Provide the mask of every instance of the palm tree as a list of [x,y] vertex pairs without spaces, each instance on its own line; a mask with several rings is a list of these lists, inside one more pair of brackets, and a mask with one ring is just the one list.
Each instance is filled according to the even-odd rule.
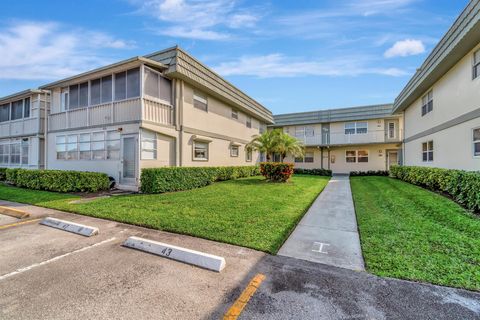
[[246,151],[257,151],[266,154],[266,160],[269,161],[271,160],[271,155],[275,153],[280,154],[282,163],[287,154],[291,154],[295,157],[299,157],[304,155],[304,145],[300,141],[293,137],[285,133],[280,129],[276,129],[264,132],[260,135],[254,136],[251,142],[246,145]]
[[275,152],[280,153],[282,163],[287,155],[290,154],[294,157],[304,157],[305,153],[305,147],[303,143],[294,137],[288,134],[281,132],[277,138],[276,143]]
[[257,151],[261,153],[266,153],[266,161],[270,161],[272,155],[275,151],[276,141],[279,129],[276,129],[271,131],[266,131],[259,135],[254,136],[252,140],[245,146],[245,149],[250,152],[253,151]]

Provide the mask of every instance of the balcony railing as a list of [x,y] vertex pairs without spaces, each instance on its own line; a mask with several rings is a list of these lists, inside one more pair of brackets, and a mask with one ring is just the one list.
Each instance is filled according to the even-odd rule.
[[173,119],[173,110],[172,106],[150,99],[144,98],[143,113],[142,108],[141,98],[136,98],[125,100],[112,102],[84,108],[71,110],[59,113],[49,115],[49,131],[61,130],[65,129],[114,124],[119,123],[144,120],[156,123],[170,125]]
[[26,118],[4,122],[0,122],[0,138],[7,137],[15,136],[30,135],[39,133],[43,132],[43,120],[40,122],[38,118],[34,117],[35,118]]
[[306,146],[337,145],[367,144],[372,143],[391,143],[400,142],[402,138],[402,134],[401,130],[396,130],[393,135],[385,130],[377,130],[371,131],[371,130],[366,133],[362,134],[345,134],[345,132],[336,132],[324,133],[322,137],[322,135],[307,136],[299,137],[297,136],[296,138],[303,142]]

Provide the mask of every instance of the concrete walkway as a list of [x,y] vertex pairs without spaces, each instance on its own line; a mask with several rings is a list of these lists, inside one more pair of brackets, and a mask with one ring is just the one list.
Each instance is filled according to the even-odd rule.
[[315,201],[293,232],[281,248],[278,254],[284,256],[355,270],[364,270],[364,266],[351,190],[348,176],[333,176],[324,190]]

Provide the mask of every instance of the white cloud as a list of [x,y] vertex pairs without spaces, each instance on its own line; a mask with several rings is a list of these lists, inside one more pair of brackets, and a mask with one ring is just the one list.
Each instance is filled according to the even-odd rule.
[[425,52],[425,46],[421,40],[409,39],[398,41],[391,47],[385,51],[384,56],[387,58],[412,56],[413,55],[417,55]]
[[130,48],[133,43],[118,39],[101,32],[79,29],[69,29],[65,26],[50,22],[41,22],[24,21],[12,24],[0,30],[0,51],[2,55],[0,62],[0,79],[56,79],[68,76],[111,62],[100,51],[105,50]]
[[231,36],[230,32],[220,31],[218,29],[227,29],[250,28],[254,27],[259,18],[259,16],[248,11],[239,9],[236,5],[236,1],[232,0],[152,0],[145,1],[134,0],[129,1],[135,5],[139,6],[138,12],[152,16],[170,25],[164,28],[159,27],[156,32],[163,35],[203,40],[225,40]]
[[247,76],[253,76],[261,78],[288,77],[313,76],[356,76],[364,74],[377,74],[391,76],[402,76],[410,74],[403,70],[396,68],[369,67],[366,59],[362,59],[356,60],[351,57],[336,58],[323,61],[314,61],[306,59],[301,59],[293,57],[289,57],[276,53],[262,56],[244,56],[234,61],[221,63],[213,68],[220,74],[224,76],[240,75]]
[[392,14],[395,10],[402,9],[415,2],[419,0],[355,0],[349,2],[348,6],[354,12],[367,16],[378,14]]

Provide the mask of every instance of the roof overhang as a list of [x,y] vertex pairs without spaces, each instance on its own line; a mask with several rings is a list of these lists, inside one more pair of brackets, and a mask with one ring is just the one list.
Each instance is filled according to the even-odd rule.
[[47,93],[45,92],[47,91],[36,89],[29,89],[19,92],[6,96],[0,98],[0,104],[7,103],[13,100],[22,99],[32,95],[33,94]]
[[91,78],[92,77],[99,77],[110,74],[114,72],[120,71],[121,69],[137,67],[143,64],[160,70],[164,70],[168,68],[168,66],[164,64],[141,56],[137,56],[132,58],[86,72],[67,78],[51,83],[45,85],[40,87],[40,89],[50,89],[61,86],[63,87],[76,82],[80,82]]
[[422,65],[410,80],[395,100],[394,105],[393,112],[398,113],[404,110],[418,99],[440,79],[444,75],[480,42],[480,1],[476,0],[470,2],[449,30],[433,50]]

